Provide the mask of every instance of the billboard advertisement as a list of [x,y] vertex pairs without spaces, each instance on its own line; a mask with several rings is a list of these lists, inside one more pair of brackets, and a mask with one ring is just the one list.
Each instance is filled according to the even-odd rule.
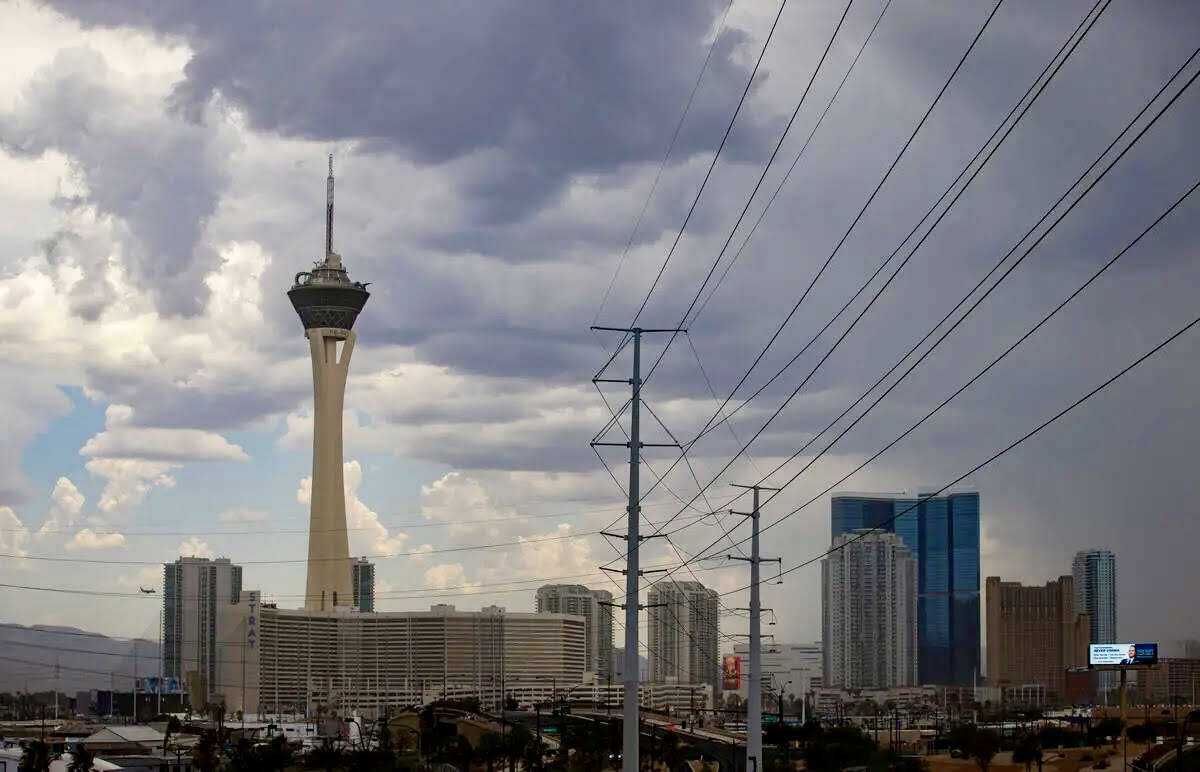
[[730,655],[725,655],[722,661],[722,688],[726,691],[737,691],[741,685],[741,658]]
[[1148,665],[1156,664],[1158,659],[1158,645],[1154,643],[1113,643],[1109,644],[1089,644],[1089,665],[1094,666],[1115,666]]

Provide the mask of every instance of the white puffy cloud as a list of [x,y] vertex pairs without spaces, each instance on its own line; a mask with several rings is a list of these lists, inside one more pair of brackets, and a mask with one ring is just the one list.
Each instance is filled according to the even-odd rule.
[[181,465],[175,463],[135,459],[109,458],[93,458],[86,463],[85,467],[90,473],[108,479],[97,505],[99,509],[107,514],[119,514],[142,502],[151,490],[158,487],[173,487],[177,481],[168,473]]
[[442,589],[478,586],[482,583],[478,581],[472,582],[468,581],[466,572],[462,563],[446,563],[433,566],[425,571],[423,581],[425,588],[436,589]]
[[112,532],[98,533],[86,527],[75,533],[71,540],[66,543],[65,550],[90,550],[123,547],[126,543],[125,536],[120,533]]
[[[363,478],[362,467],[356,459],[343,463],[343,477],[347,524],[352,555],[394,555],[402,550],[409,535],[402,533],[391,534],[380,521],[378,514],[359,499],[357,492]],[[311,504],[312,476],[301,479],[296,499],[305,506]]]
[[591,546],[586,539],[572,538],[572,525],[559,523],[553,531],[520,538],[521,545],[517,548],[519,558],[510,562],[524,575],[531,577],[569,575],[596,571],[600,561],[592,555]]
[[217,516],[217,522],[224,524],[255,525],[267,524],[271,519],[268,511],[245,507],[236,507],[220,512]]
[[53,533],[60,533],[73,525],[80,514],[86,501],[85,497],[72,482],[68,477],[59,477],[51,494],[51,506],[45,521],[37,534],[40,539]]
[[230,443],[217,433],[193,429],[142,427],[131,425],[134,410],[127,405],[113,404],[106,409],[106,423],[105,430],[90,438],[79,451],[82,455],[104,458],[131,458],[179,462],[186,461],[241,461],[249,458],[240,446]]
[[516,511],[508,507],[499,506],[494,502],[483,482],[453,470],[428,485],[422,485],[420,493],[421,512],[424,518],[450,524],[448,531],[451,536],[459,536],[470,533],[498,534],[497,524],[459,521],[475,521],[514,516]]
[[163,569],[159,566],[145,566],[140,568],[134,574],[119,574],[116,581],[118,586],[132,588],[136,587],[160,588],[163,577]]
[[190,536],[179,544],[178,553],[180,557],[188,557],[213,558],[214,553],[207,543],[196,536]]
[[0,507],[0,547],[5,553],[23,556],[29,554],[26,548],[30,540],[30,533],[26,526],[10,507]]
[[111,458],[126,458],[131,457],[177,461],[241,461],[249,458],[240,446],[232,444],[216,433],[191,429],[145,428],[128,427],[117,431],[106,430],[89,439],[80,451],[84,455]]

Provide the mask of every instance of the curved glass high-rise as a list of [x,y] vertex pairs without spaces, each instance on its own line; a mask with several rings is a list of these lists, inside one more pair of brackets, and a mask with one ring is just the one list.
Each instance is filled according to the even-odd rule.
[[[1074,582],[1075,606],[1077,613],[1089,615],[1090,623],[1090,643],[1118,643],[1116,597],[1116,569],[1114,552],[1107,549],[1093,549],[1078,552],[1073,558],[1072,571]],[[1115,672],[1101,672],[1099,682],[1102,693],[1116,688],[1118,677]]]

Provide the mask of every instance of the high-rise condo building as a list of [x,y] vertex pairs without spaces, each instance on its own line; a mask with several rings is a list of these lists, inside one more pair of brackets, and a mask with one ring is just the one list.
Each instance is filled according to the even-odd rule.
[[218,620],[221,608],[238,602],[242,588],[242,567],[233,564],[226,558],[213,559],[193,557],[182,557],[171,563],[164,564],[163,574],[162,657],[164,678],[174,678],[180,686],[191,694],[192,705],[201,705],[209,701],[212,694],[219,691],[217,679],[218,643],[221,639]]
[[838,493],[832,497],[832,539],[857,529],[872,528],[897,534],[911,551],[917,563],[917,613],[919,680],[921,684],[948,685],[971,685],[980,674],[980,498],[978,492],[964,492],[936,495],[920,492],[915,496],[881,493]]
[[325,260],[317,262],[312,270],[297,273],[288,295],[301,321],[310,345],[314,389],[313,458],[310,511],[310,525],[305,607],[316,610],[352,605],[353,593],[345,509],[342,418],[347,374],[356,339],[352,328],[369,295],[365,284],[351,281],[339,255],[332,248],[333,202],[334,181],[331,155],[327,185]]
[[556,584],[541,586],[536,592],[535,608],[537,613],[569,614],[584,617],[586,647],[585,670],[603,679],[608,678],[612,670],[613,632],[612,605],[612,593],[606,590],[593,590],[578,584]]
[[918,677],[917,640],[917,565],[910,550],[897,534],[859,529],[835,537],[830,555],[822,561],[824,667],[822,685],[848,689],[879,689],[915,685]]
[[1004,582],[998,577],[988,577],[986,581],[987,677],[992,684],[1003,687],[1040,684],[1048,696],[1066,699],[1066,669],[1086,665],[1091,619],[1076,612],[1074,581],[1072,576],[1063,576],[1042,586],[1028,586],[1015,582]]
[[649,680],[656,683],[664,683],[670,680],[683,684],[712,684],[714,693],[719,693],[720,685],[718,593],[694,581],[673,581],[667,580],[652,585],[648,593],[648,628]]
[[[1087,614],[1090,620],[1090,642],[1095,643],[1118,643],[1117,618],[1117,599],[1115,554],[1107,549],[1094,549],[1077,552],[1072,563],[1076,607],[1080,613]],[[1114,672],[1100,672],[1099,687],[1102,692],[1108,692],[1116,688],[1119,675]]]
[[364,557],[359,559],[352,565],[352,577],[353,605],[356,610],[364,612],[375,612],[375,565]]

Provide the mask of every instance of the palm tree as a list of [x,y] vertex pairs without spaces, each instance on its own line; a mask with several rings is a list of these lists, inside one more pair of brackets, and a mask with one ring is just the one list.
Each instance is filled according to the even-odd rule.
[[469,770],[472,763],[478,754],[467,739],[460,735],[454,735],[452,740],[448,744],[448,754],[453,761],[459,766],[461,770]]
[[203,772],[210,772],[216,769],[219,763],[219,746],[215,732],[206,729],[200,736],[198,741],[191,751],[194,766]]
[[165,755],[172,734],[180,731],[182,727],[180,720],[174,716],[170,716],[166,723],[166,729],[162,749]]
[[20,761],[20,770],[32,772],[47,772],[51,761],[49,745],[40,740],[33,740],[25,748]]
[[521,726],[514,726],[505,739],[504,753],[507,759],[509,770],[515,770],[517,762],[527,755],[527,748],[536,741],[530,731]]
[[488,772],[494,772],[494,764],[505,756],[505,741],[498,732],[487,732],[480,737],[477,751],[481,759],[486,765]]
[[345,752],[327,739],[320,747],[315,748],[308,754],[307,765],[309,769],[322,769],[328,771],[345,769],[347,765],[347,756]]
[[91,772],[95,758],[93,753],[80,743],[72,752],[72,759],[67,772]]
[[1039,772],[1042,770],[1043,754],[1041,745],[1037,737],[1031,733],[1026,733],[1015,746],[1013,752],[1013,763],[1023,764],[1028,772],[1033,764],[1037,764]]

